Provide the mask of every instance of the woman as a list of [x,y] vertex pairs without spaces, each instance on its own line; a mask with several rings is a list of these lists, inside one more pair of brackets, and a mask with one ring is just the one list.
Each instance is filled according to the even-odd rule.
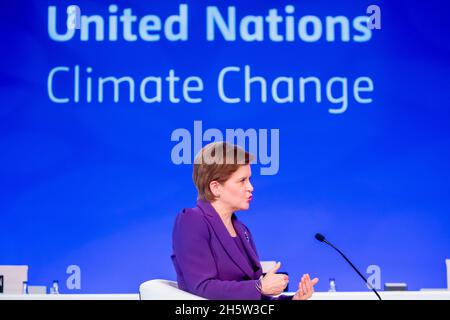
[[208,299],[281,300],[305,300],[311,297],[318,279],[311,280],[309,275],[304,275],[299,283],[298,290],[293,296],[281,295],[288,283],[288,276],[276,273],[280,266],[280,262],[262,278],[262,269],[250,231],[237,217],[234,212],[240,210],[248,210],[254,188],[250,182],[251,172],[250,164],[253,160],[253,156],[239,147],[223,142],[216,142],[205,146],[196,157],[194,162],[193,179],[198,192],[198,199],[196,208],[184,209],[176,218],[173,233],[173,253],[171,257],[176,271],[179,288]]

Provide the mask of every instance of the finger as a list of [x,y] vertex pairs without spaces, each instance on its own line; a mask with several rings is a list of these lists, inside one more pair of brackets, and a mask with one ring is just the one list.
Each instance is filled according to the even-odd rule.
[[303,293],[303,284],[302,286],[303,282],[303,276],[302,278],[298,285],[298,288],[301,293]]
[[303,287],[301,287],[303,279],[303,277],[298,284],[298,288],[299,290]]
[[277,264],[266,273],[269,273],[274,274],[278,271],[281,266],[281,262],[277,262]]
[[300,294],[300,296],[301,298],[304,294],[303,288],[300,282],[299,284],[299,290],[298,290]]
[[311,297],[312,296],[312,292],[309,286],[307,286],[307,294],[306,292],[307,299]]
[[314,287],[312,282],[309,277],[308,285],[309,291],[309,295],[308,299],[313,295],[314,291]]
[[311,280],[309,274],[307,275],[307,279],[306,283],[308,291],[311,292],[313,291]]
[[302,293],[302,298],[304,299],[308,293],[305,289],[305,286],[303,286]]
[[305,282],[306,292],[310,292],[311,290],[311,283],[310,285],[311,279],[310,281],[309,276],[306,276]]
[[308,284],[308,282],[306,279],[304,282],[305,293],[309,293],[310,292],[310,288]]
[[317,278],[315,278],[311,281],[313,286],[317,284],[319,282],[319,278],[315,277]]
[[305,279],[305,275],[303,275],[301,279],[302,286],[303,285],[304,285],[306,277]]
[[307,292],[307,288],[305,283],[303,280],[302,285],[303,294],[306,295],[308,291]]

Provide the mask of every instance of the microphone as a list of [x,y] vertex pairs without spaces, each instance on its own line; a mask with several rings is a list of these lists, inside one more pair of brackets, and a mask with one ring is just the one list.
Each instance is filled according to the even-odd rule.
[[358,274],[364,281],[372,290],[377,296],[379,300],[382,300],[379,294],[378,293],[367,280],[358,270],[342,252],[337,248],[329,242],[326,239],[322,234],[318,233],[316,233],[315,237],[319,242],[323,242],[327,244],[337,251],[351,266]]

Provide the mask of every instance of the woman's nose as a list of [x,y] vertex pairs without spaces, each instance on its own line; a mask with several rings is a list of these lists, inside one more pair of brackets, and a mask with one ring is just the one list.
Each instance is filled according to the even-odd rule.
[[252,192],[254,188],[253,189],[253,185],[249,182],[248,181],[248,186],[247,186],[249,191]]

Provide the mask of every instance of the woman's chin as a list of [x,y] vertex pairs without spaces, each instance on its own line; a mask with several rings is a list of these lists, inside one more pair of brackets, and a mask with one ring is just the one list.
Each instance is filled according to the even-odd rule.
[[250,203],[245,203],[247,204],[242,204],[239,209],[241,211],[248,210],[250,205]]

